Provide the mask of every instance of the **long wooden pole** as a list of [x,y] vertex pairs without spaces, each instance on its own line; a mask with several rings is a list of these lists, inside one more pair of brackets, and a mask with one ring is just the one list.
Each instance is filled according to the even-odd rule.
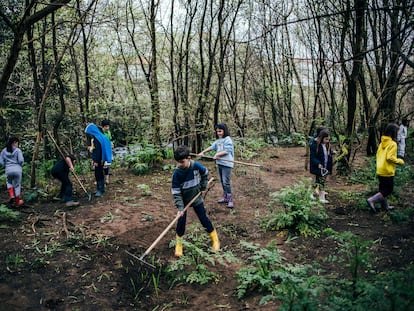
[[[218,160],[223,161],[234,163],[250,166],[258,167],[263,169],[267,171],[270,171],[270,168],[268,168],[262,165],[258,164],[245,162],[233,160],[226,159],[220,158],[214,160]],[[209,156],[207,156],[203,155],[202,158],[213,159],[214,159],[213,157]],[[199,155],[194,153],[190,153],[191,156],[199,157]]]
[[[135,256],[133,257],[138,259],[147,265],[151,266],[151,267],[155,268],[154,266],[145,261],[144,260],[144,259],[160,241],[168,232],[173,226],[175,223],[181,216],[177,214],[177,215],[164,230],[139,258]],[[189,203],[184,207],[183,212],[185,212],[196,200],[202,193],[203,192],[199,192],[199,193],[195,195]],[[208,182],[207,190],[205,191],[208,191],[210,187],[209,185],[213,182],[214,178],[211,178]]]

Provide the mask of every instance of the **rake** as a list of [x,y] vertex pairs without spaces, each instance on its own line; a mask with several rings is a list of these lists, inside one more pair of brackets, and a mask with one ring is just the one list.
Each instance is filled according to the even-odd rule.
[[[72,173],[79,184],[85,193],[88,197],[88,201],[91,201],[91,195],[86,189],[76,173],[73,170]],[[47,131],[47,133],[59,152],[63,159],[65,159],[65,156],[55,140],[49,131]]]
[[[208,156],[204,156],[203,154],[202,158],[212,159],[214,160],[218,160],[235,163],[248,166],[258,167],[263,170],[270,172],[272,170],[268,167],[266,167],[262,165],[254,163],[251,163],[239,161],[226,159],[221,158],[217,159],[212,158],[214,157]],[[199,157],[199,155],[194,153],[190,153],[191,156]]]
[[[145,258],[152,250],[161,240],[168,232],[173,226],[175,223],[180,217],[178,214],[164,230],[156,239],[146,250],[143,254],[139,257],[133,254],[126,250],[124,251],[128,254],[142,263],[148,266],[153,269],[155,269],[155,266],[151,264],[144,260]],[[198,192],[192,199],[184,208],[183,211],[184,212],[193,204],[200,195],[202,195],[202,192]],[[208,181],[208,185],[204,195],[206,195],[211,187],[215,185],[211,183],[215,180],[212,178]]]

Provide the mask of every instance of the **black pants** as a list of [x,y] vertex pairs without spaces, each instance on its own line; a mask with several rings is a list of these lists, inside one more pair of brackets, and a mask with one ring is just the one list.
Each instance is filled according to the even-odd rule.
[[384,198],[391,194],[393,192],[394,182],[394,176],[389,177],[379,176],[378,175],[379,185],[379,190],[380,191]]
[[67,172],[52,172],[52,176],[59,180],[61,183],[61,187],[59,197],[64,198],[65,202],[70,201],[72,201],[72,184],[69,178],[69,173]]
[[96,183],[97,181],[97,190],[104,192],[104,171],[103,166],[100,162],[97,167],[96,166],[94,172]]
[[[206,213],[206,211],[203,203],[197,206],[193,207],[201,223],[208,233],[211,233],[214,229],[212,224]],[[183,216],[178,219],[176,227],[176,232],[179,237],[183,236],[185,232],[186,224],[187,211],[186,211]]]

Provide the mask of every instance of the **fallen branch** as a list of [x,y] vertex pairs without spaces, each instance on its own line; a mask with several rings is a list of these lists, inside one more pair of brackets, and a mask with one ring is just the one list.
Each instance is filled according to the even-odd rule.
[[31,227],[33,232],[36,233],[35,226],[35,224],[39,221],[39,217],[36,217],[32,219],[32,222]]
[[69,239],[70,234],[69,233],[68,228],[67,230],[66,219],[66,212],[63,212],[62,215],[63,231],[65,232],[67,240],[68,239]]

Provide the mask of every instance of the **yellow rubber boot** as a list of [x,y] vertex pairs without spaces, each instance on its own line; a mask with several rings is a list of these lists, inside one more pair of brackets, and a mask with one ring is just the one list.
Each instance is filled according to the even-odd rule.
[[219,251],[220,249],[220,243],[218,237],[217,232],[218,231],[214,230],[210,233],[209,233],[212,243],[212,252],[215,253]]
[[183,253],[182,238],[177,235],[176,236],[176,240],[175,251],[175,255],[176,257],[180,257],[184,254]]

